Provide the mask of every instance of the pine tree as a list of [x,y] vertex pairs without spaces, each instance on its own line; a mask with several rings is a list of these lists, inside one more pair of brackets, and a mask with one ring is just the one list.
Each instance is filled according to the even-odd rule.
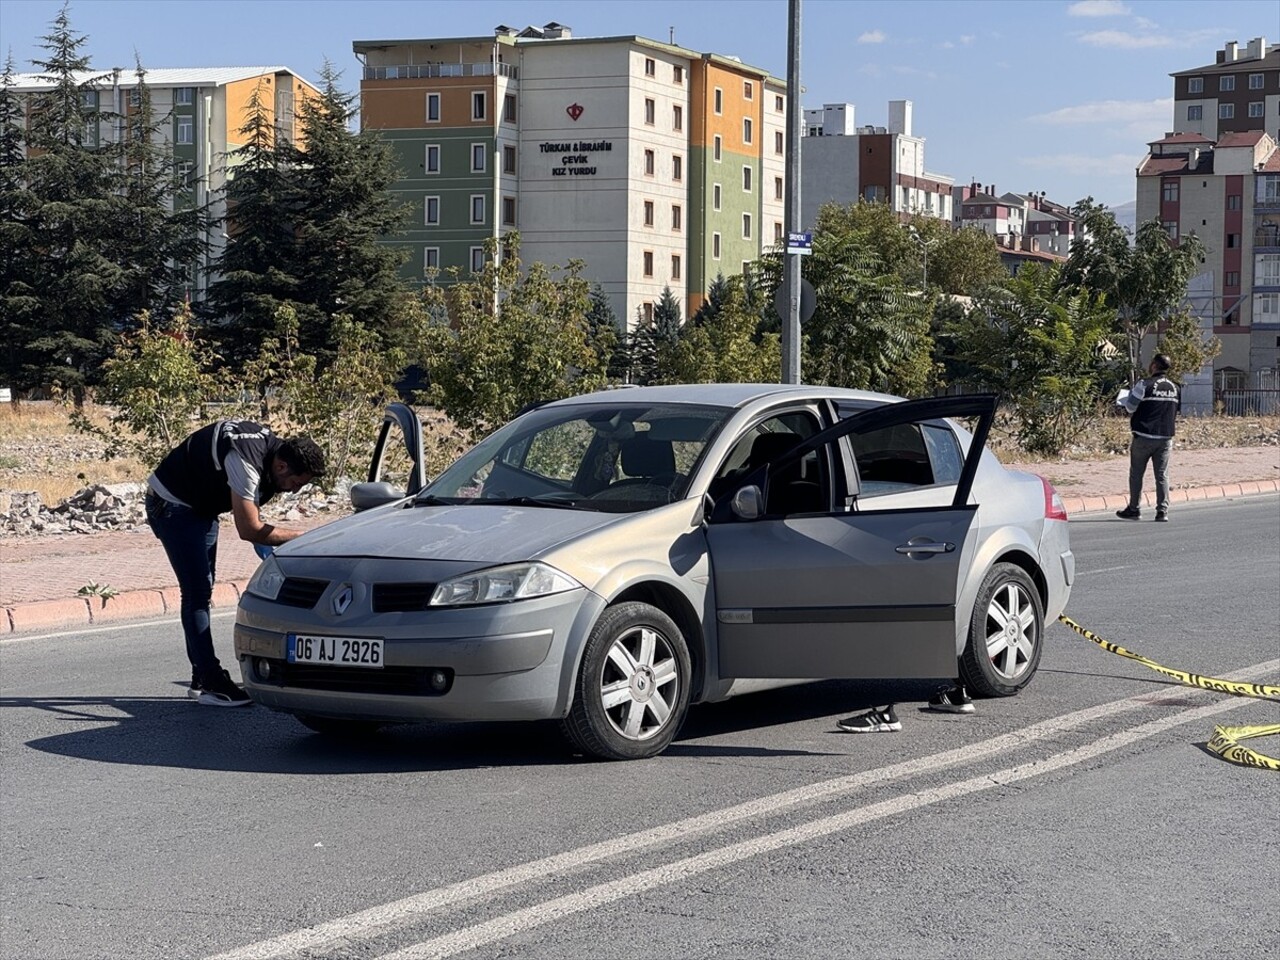
[[722,272],[718,272],[708,289],[706,298],[698,310],[689,320],[689,324],[695,327],[712,322],[717,318],[730,294],[730,284]]
[[[23,105],[14,93],[14,62],[11,54],[6,60],[3,74],[0,78],[0,335],[3,339],[1,383],[18,388],[25,386],[23,371],[34,361],[28,349],[35,330],[33,320],[38,304],[31,287],[31,253],[34,247],[31,231],[30,210],[31,199],[23,183],[25,152],[23,133],[25,119]],[[21,396],[20,388],[12,391],[13,402],[18,403]]]
[[627,379],[631,364],[625,332],[619,330],[616,315],[607,296],[598,283],[592,285],[590,293],[590,305],[586,317],[589,342],[602,363],[610,380],[623,381]]
[[631,350],[634,382],[644,384],[670,381],[673,353],[680,339],[683,318],[681,309],[670,288],[666,286],[654,307],[652,320],[648,322],[640,321],[632,338]]

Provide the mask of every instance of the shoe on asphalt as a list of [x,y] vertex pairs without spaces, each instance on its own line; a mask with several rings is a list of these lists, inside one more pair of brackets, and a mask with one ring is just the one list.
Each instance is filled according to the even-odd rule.
[[961,684],[939,693],[929,699],[926,709],[932,711],[950,713],[975,713],[975,707],[965,688]]
[[251,700],[244,690],[234,683],[225,669],[220,669],[215,673],[201,678],[201,687],[196,699],[199,704],[208,706],[229,707],[247,706],[251,704]]
[[1122,519],[1131,520],[1139,519],[1141,515],[1140,509],[1132,506],[1128,506],[1122,510],[1116,512],[1116,516]]
[[190,686],[187,691],[187,696],[192,699],[198,699],[202,690],[202,683],[198,674],[193,670]]
[[888,732],[900,731],[903,727],[894,710],[894,704],[889,704],[882,708],[874,708],[865,712],[837,721],[837,727],[844,732],[857,733]]
[[1155,517],[1155,522],[1168,522],[1168,516],[1167,511],[1162,510],[1158,510]]

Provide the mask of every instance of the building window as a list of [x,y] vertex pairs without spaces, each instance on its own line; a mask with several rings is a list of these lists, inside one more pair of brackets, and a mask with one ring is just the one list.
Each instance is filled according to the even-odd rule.
[[715,135],[713,138],[713,158],[715,162],[720,162],[722,158],[722,139],[720,135]]
[[1220,119],[1234,119],[1234,104],[1228,104],[1219,104],[1218,115]]
[[175,143],[187,145],[194,143],[193,135],[194,129],[193,117],[178,117],[176,123],[176,134]]
[[676,280],[681,280],[681,257],[678,255],[671,255],[671,279]]
[[682,181],[683,175],[683,170],[682,155],[673,155],[672,162],[672,176],[674,181]]
[[655,173],[655,152],[649,148],[644,151],[644,174],[652,177]]
[[723,110],[723,92],[721,88],[715,87],[713,95],[713,112],[718,115],[722,114]]
[[775,177],[774,187],[775,185],[775,200],[784,200],[784,181],[782,177]]
[[781,131],[775,131],[775,154],[780,155],[784,154],[785,142],[784,133]]
[[503,118],[504,122],[513,124],[517,122],[517,99],[515,95],[511,94],[504,95],[504,103]]
[[516,147],[513,145],[504,145],[503,150],[503,172],[507,174],[516,174],[517,170],[517,158]]
[[438,174],[440,171],[441,155],[441,148],[439,145],[431,144],[425,146],[424,172],[428,174]]
[[644,122],[648,125],[654,125],[656,114],[656,104],[653,98],[646,98],[644,102]]
[[81,92],[81,106],[86,110],[96,110],[98,106],[98,95],[96,90],[86,90]]
[[437,196],[427,196],[424,201],[424,225],[438,225],[440,222],[440,198]]
[[753,99],[753,85],[751,81],[744,81],[743,86],[743,95],[744,99],[749,101]]
[[646,227],[654,227],[654,205],[653,201],[645,200],[643,206],[643,222]]
[[742,237],[749,240],[752,236],[752,225],[751,214],[745,212],[742,216]]
[[1259,73],[1249,74],[1248,85],[1249,89],[1264,89],[1264,74]]
[[784,97],[780,95],[775,95],[775,107],[774,105],[775,112],[784,113]]
[[194,100],[194,88],[190,87],[178,87],[175,92],[175,104],[181,106],[189,106],[193,104]]
[[1204,82],[1203,77],[1192,77],[1188,79],[1188,93],[1193,94],[1203,93]]
[[1226,199],[1228,210],[1237,210],[1241,209],[1242,195],[1228,195]]
[[1179,180],[1164,180],[1162,186],[1162,200],[1167,203],[1172,202],[1178,202],[1179,198]]
[[683,84],[684,80],[684,67],[681,65],[673,65],[673,82],[677,84]]
[[721,184],[715,183],[713,186],[713,210],[717,211],[721,210]]
[[652,58],[645,58],[644,71],[645,75],[651,77],[656,76],[656,61]]
[[673,232],[682,230],[682,207],[678,204],[673,204],[671,210],[671,223]]
[[137,89],[131,89],[129,93],[129,107],[137,108],[141,106],[141,92]]
[[654,306],[652,302],[647,301],[642,303],[641,310],[642,323],[646,326],[652,324],[654,313]]
[[712,235],[712,255],[714,260],[720,260],[721,256],[721,234],[715,231]]
[[1236,271],[1227,271],[1225,274],[1224,285],[1228,287],[1239,287],[1239,273]]
[[783,226],[781,222],[774,221],[774,243],[781,243],[783,236]]
[[472,104],[471,117],[473,121],[482,121],[486,119],[487,115],[487,93],[484,91],[474,91],[472,94]]
[[[1272,323],[1277,322],[1277,318],[1280,318],[1280,294],[1257,294],[1254,299],[1257,306],[1256,312],[1259,316],[1259,322]],[[1268,319],[1260,319],[1264,316]]]
[[1259,193],[1259,198],[1264,202],[1273,203],[1280,199],[1280,176],[1274,175],[1266,175],[1260,178]]
[[1177,241],[1178,237],[1178,221],[1163,221],[1162,226],[1169,238],[1174,241]]
[[1240,235],[1238,234],[1230,233],[1226,235],[1226,247],[1229,249],[1238,248],[1240,245]]
[[751,144],[753,132],[752,129],[752,120],[749,118],[744,118],[743,123],[743,142],[746,144]]
[[1280,286],[1280,254],[1260,254],[1255,259],[1255,284],[1259,286]]
[[1235,91],[1235,75],[1224,75],[1219,77],[1219,90],[1222,92]]
[[1260,118],[1265,116],[1264,102],[1258,101],[1260,102],[1250,102],[1248,105],[1248,116],[1251,118]]
[[652,251],[643,251],[643,276],[650,279],[653,275],[654,267],[654,255]]
[[424,270],[439,270],[440,266],[440,248],[436,247],[426,247],[424,250]]
[[750,192],[752,189],[752,168],[744,165],[742,175],[743,192]]
[[476,173],[481,173],[485,172],[487,147],[484,143],[471,144],[471,172]]
[[673,118],[672,116],[673,128],[676,131],[683,131],[683,107],[677,104],[673,106]]
[[470,212],[470,223],[474,225],[483,224],[485,221],[485,208],[486,196],[482,194],[480,195],[471,195]]
[[479,273],[484,270],[486,257],[484,247],[482,246],[474,246],[470,248],[470,265],[472,273]]
[[440,122],[441,118],[441,93],[426,93],[426,122]]
[[516,223],[516,201],[514,197],[504,197],[502,201],[503,221],[503,225],[514,226]]
[[1202,105],[1192,105],[1187,107],[1187,119],[1190,121],[1198,121],[1202,119],[1203,109]]

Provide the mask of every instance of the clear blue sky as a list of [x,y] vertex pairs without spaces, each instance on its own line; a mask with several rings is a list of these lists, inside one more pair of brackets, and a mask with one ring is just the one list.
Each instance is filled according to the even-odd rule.
[[[1172,83],[1168,73],[1207,64],[1227,40],[1280,42],[1280,0],[938,0],[804,0],[802,39],[803,106],[853,102],[858,125],[887,123],[887,101],[906,98],[914,102],[914,132],[925,137],[928,171],[996,185],[1001,192],[1047,191],[1050,198],[1069,204],[1086,195],[1113,206],[1134,198],[1133,171],[1149,140],[1160,137],[1172,121]],[[639,35],[676,42],[692,49],[732,55],[785,79],[787,0],[339,0],[72,0],[69,15],[97,69],[133,65],[136,52],[146,67],[284,65],[313,80],[326,57],[342,70],[348,87],[358,88],[359,70],[351,49],[353,39],[488,35],[499,22],[518,27],[559,20],[580,36]],[[13,55],[17,71],[26,72],[62,0],[3,0],[0,4],[0,52]]]

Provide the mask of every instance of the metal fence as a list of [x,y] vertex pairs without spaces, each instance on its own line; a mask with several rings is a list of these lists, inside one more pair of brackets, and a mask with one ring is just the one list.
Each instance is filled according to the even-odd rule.
[[1280,414],[1280,389],[1270,388],[1221,388],[1215,390],[1215,410],[1221,414],[1241,416],[1250,415],[1273,415]]

